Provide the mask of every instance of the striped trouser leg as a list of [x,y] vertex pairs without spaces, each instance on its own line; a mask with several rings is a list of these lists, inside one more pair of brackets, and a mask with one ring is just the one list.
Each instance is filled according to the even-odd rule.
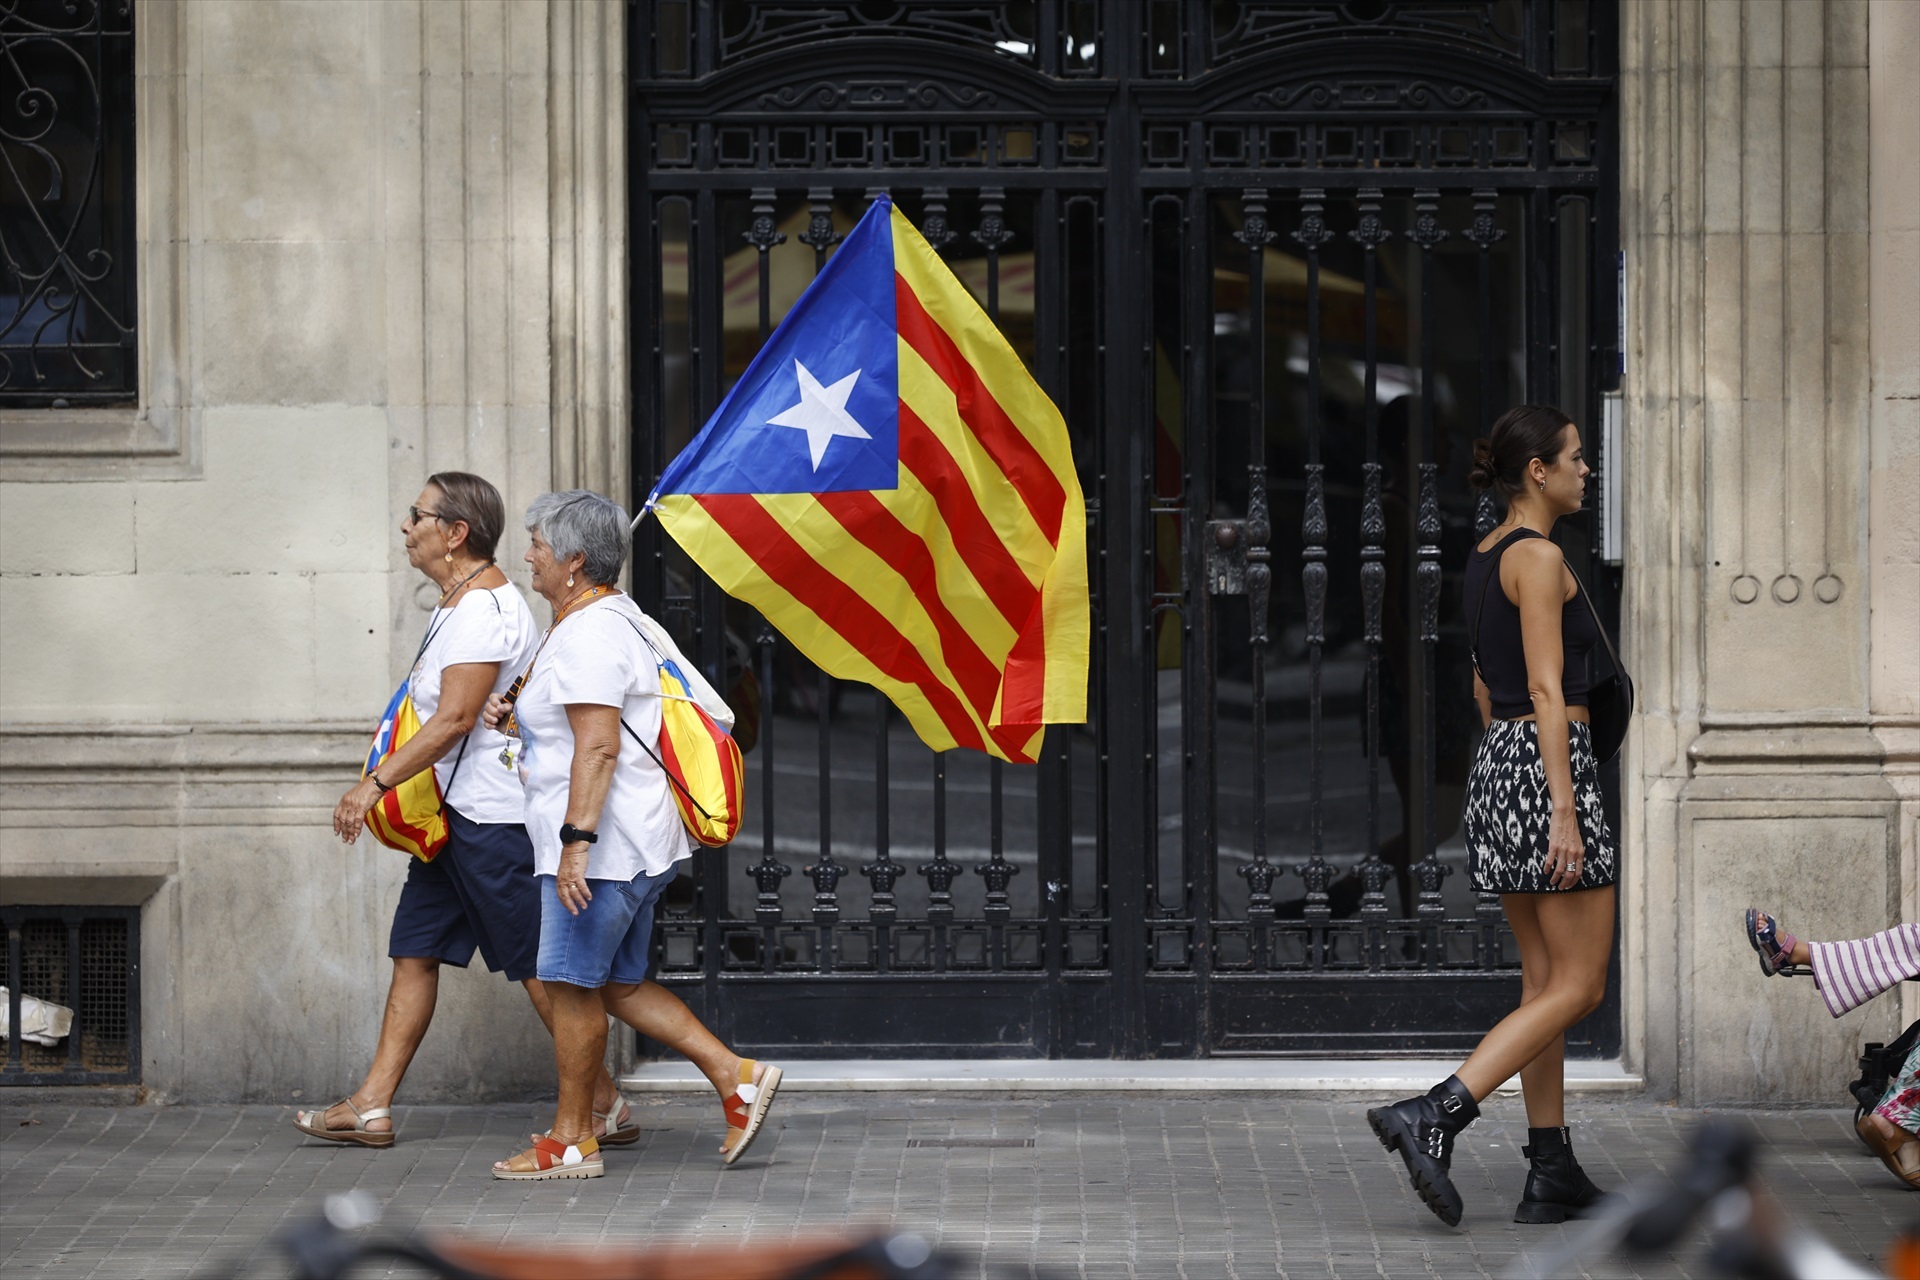
[[1901,981],[1920,977],[1920,924],[1903,924],[1865,938],[1845,941],[1809,944],[1815,981],[1829,1010],[1836,1018],[1876,997]]

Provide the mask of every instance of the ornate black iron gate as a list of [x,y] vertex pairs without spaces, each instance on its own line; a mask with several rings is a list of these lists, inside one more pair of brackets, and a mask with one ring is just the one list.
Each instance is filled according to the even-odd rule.
[[[660,923],[661,975],[743,1050],[826,1056],[1178,1056],[1231,1053],[1455,1053],[1514,1002],[1518,981],[1496,902],[1467,890],[1458,839],[1462,783],[1476,733],[1456,579],[1475,530],[1495,518],[1465,487],[1471,439],[1511,402],[1555,399],[1580,418],[1596,457],[1600,396],[1615,378],[1613,6],[1603,0],[1202,4],[1169,0],[834,0],[806,5],[655,0],[632,10],[630,128],[636,493],[687,440],[876,191],[887,190],[976,292],[1065,412],[1088,500],[1095,622],[1091,723],[1051,729],[1037,767],[927,752],[870,689],[828,681],[646,525],[636,548],[635,591],[685,639],[741,711],[755,813],[733,847],[700,858]],[[1610,1004],[1574,1036],[1573,1053],[1616,1051],[1619,1012]],[[1565,536],[1576,563],[1590,559],[1590,524]]]

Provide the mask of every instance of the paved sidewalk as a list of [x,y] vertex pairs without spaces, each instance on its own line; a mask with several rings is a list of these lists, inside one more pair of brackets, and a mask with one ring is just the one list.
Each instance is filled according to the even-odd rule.
[[[1462,1229],[1447,1230],[1411,1197],[1398,1161],[1382,1154],[1363,1121],[1364,1102],[1281,1096],[1050,1095],[1021,1098],[910,1094],[811,1094],[784,1092],[752,1153],[723,1173],[716,1152],[723,1127],[717,1101],[662,1094],[638,1102],[644,1136],[637,1146],[608,1153],[605,1179],[541,1184],[494,1183],[487,1170],[551,1113],[540,1104],[399,1109],[399,1143],[385,1151],[332,1147],[296,1134],[284,1107],[108,1108],[0,1102],[0,1275],[71,1278],[215,1275],[247,1261],[274,1275],[263,1240],[290,1221],[315,1213],[325,1193],[364,1188],[386,1206],[382,1230],[454,1232],[479,1241],[640,1242],[663,1239],[771,1240],[879,1225],[915,1230],[983,1262],[982,1274],[1099,1277],[1495,1276],[1523,1249],[1551,1245],[1565,1228],[1519,1228],[1508,1220],[1523,1179],[1524,1116],[1517,1101],[1498,1097],[1462,1142],[1455,1169],[1469,1208]],[[1920,1219],[1920,1203],[1862,1149],[1837,1110],[1752,1114],[1769,1142],[1762,1168],[1790,1210],[1852,1258],[1879,1259],[1895,1230]],[[1698,1113],[1638,1101],[1576,1099],[1576,1147],[1594,1178],[1610,1188],[1674,1164]],[[1594,1259],[1585,1275],[1663,1277],[1707,1274],[1698,1241],[1666,1260]],[[943,1138],[1033,1141],[1031,1146],[911,1146],[908,1142]]]

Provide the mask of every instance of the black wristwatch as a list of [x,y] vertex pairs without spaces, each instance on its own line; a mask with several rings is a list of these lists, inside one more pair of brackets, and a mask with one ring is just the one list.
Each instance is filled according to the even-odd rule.
[[597,841],[597,833],[578,828],[569,823],[563,823],[560,828],[560,836],[563,846],[578,842],[583,842],[591,845]]

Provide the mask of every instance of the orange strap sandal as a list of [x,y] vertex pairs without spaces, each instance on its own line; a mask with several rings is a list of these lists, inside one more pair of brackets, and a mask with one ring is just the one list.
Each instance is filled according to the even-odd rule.
[[[537,1180],[594,1178],[604,1176],[605,1168],[597,1140],[590,1137],[575,1145],[562,1144],[548,1136],[542,1135],[535,1138],[530,1149],[494,1166],[492,1173],[494,1178],[502,1180]],[[515,1161],[528,1161],[531,1168],[517,1169],[510,1167]]]
[[782,1075],[781,1068],[768,1065],[757,1085],[753,1080],[754,1060],[743,1058],[740,1068],[740,1081],[733,1094],[722,1099],[731,1140],[723,1152],[723,1163],[730,1166],[744,1153],[759,1131],[776,1093]]

